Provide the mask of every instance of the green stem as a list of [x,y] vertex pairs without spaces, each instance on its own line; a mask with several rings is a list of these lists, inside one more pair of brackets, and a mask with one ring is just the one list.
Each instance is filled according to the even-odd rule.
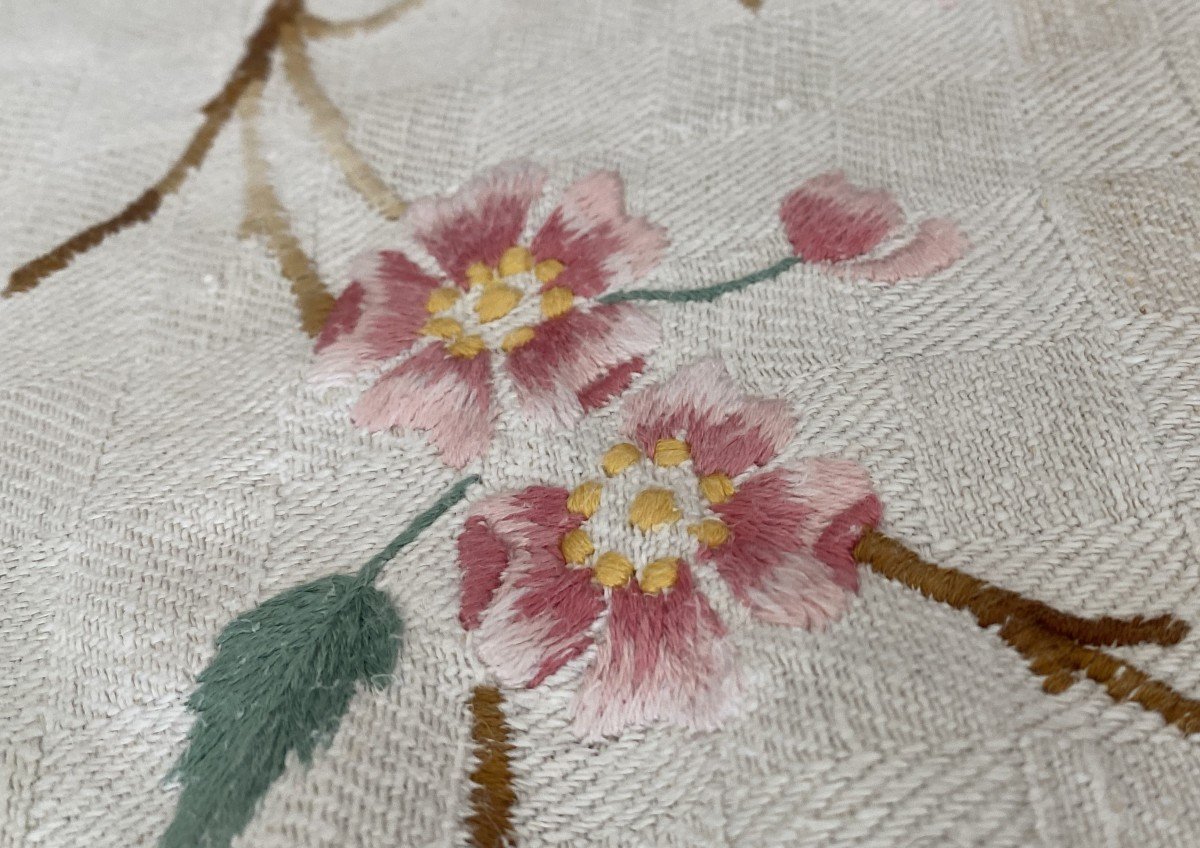
[[358,579],[360,584],[364,585],[373,583],[385,565],[391,560],[404,548],[412,542],[427,528],[463,499],[468,488],[480,481],[479,475],[471,475],[459,481],[442,495],[433,505],[419,515],[394,539],[360,569]]
[[802,261],[799,257],[789,256],[768,267],[738,278],[698,289],[670,290],[643,289],[611,292],[597,299],[603,303],[612,303],[626,301],[710,302],[723,295],[742,290],[758,283],[773,279]]

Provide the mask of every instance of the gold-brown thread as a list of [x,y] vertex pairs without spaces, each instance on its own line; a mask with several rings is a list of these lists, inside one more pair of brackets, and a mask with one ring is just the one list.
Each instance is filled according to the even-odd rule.
[[1044,678],[1043,689],[1052,694],[1063,692],[1084,675],[1100,685],[1114,701],[1132,701],[1156,713],[1188,734],[1200,731],[1200,702],[1187,697],[1133,665],[1088,645],[1176,644],[1191,630],[1187,623],[1170,616],[1084,619],[990,584],[955,569],[938,566],[925,561],[907,547],[873,529],[868,529],[853,551],[856,559],[880,574],[916,590],[930,598],[972,613],[981,626],[1001,625],[999,635],[1027,660],[1033,672]]
[[747,9],[753,12],[757,12],[761,8],[763,0],[739,0],[740,3]]
[[236,106],[251,83],[264,81],[270,73],[270,58],[278,42],[281,28],[303,11],[303,0],[274,0],[265,13],[259,27],[249,38],[243,55],[218,94],[202,107],[203,120],[183,152],[160,179],[114,216],[81,230],[47,252],[14,270],[2,295],[6,297],[33,289],[48,276],[67,267],[74,258],[97,247],[109,237],[133,225],[149,221],[160,208],[163,198],[176,192],[185,181],[190,171],[204,162],[216,138],[229,120]]
[[516,799],[509,759],[512,746],[509,741],[509,730],[503,710],[503,697],[495,687],[479,686],[474,689],[470,704],[473,719],[472,736],[475,745],[476,767],[469,777],[474,784],[470,797],[472,811],[467,820],[473,848],[503,848],[507,843],[512,830],[511,811]]
[[238,106],[241,119],[243,150],[246,174],[246,215],[242,227],[243,234],[258,234],[264,237],[284,276],[290,281],[300,315],[302,329],[312,337],[319,334],[334,303],[334,299],[316,272],[315,266],[291,231],[286,212],[270,182],[268,166],[262,154],[258,126],[263,82],[255,81],[246,89]]
[[391,190],[359,152],[348,141],[349,125],[343,114],[328,97],[320,85],[313,70],[303,35],[295,26],[288,24],[281,29],[280,40],[283,67],[287,78],[302,106],[308,111],[313,129],[331,156],[340,166],[349,184],[386,218],[396,221],[403,213],[407,204]]
[[315,39],[330,37],[342,37],[375,31],[394,21],[408,11],[420,5],[423,0],[401,0],[371,15],[357,19],[345,21],[331,21],[316,15],[306,12],[299,15],[297,22],[305,36]]

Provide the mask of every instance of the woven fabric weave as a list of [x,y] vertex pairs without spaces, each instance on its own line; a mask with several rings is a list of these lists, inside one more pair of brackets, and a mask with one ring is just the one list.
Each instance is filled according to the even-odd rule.
[[[293,586],[357,569],[469,471],[482,483],[380,571],[377,582],[405,623],[393,682],[357,691],[331,740],[305,766],[293,757],[233,846],[471,846],[475,757],[471,692],[495,681],[461,622],[457,539],[475,501],[498,492],[584,480],[619,437],[622,397],[571,421],[538,421],[507,382],[492,388],[500,417],[466,473],[448,464],[420,431],[364,432],[350,414],[371,378],[336,387],[312,379],[314,335],[364,250],[416,248],[403,203],[448,194],[501,163],[525,159],[548,174],[528,220],[543,223],[571,183],[598,170],[618,173],[629,213],[662,229],[670,245],[633,288],[683,291],[747,276],[795,254],[778,212],[789,192],[824,173],[887,192],[904,211],[903,241],[925,220],[951,221],[969,245],[952,265],[898,283],[798,261],[717,300],[638,302],[661,332],[631,392],[715,357],[745,394],[785,400],[797,423],[777,462],[832,456],[863,464],[884,507],[882,528],[928,559],[1077,615],[1200,618],[1200,24],[1194,0],[713,0],[542,2],[535,0],[425,0],[342,33],[311,22],[357,20],[381,11],[384,0],[310,0],[308,28],[287,30],[202,159],[142,222],[121,228],[0,306],[0,848],[158,845],[181,794],[169,778],[195,720],[186,703],[229,621]],[[720,580],[696,574],[735,651],[745,702],[717,731],[655,725],[585,741],[571,728],[571,685],[504,689],[512,789],[510,845],[548,846],[988,846],[992,848],[1159,848],[1200,843],[1200,742],[1151,711],[1115,701],[1088,680],[1051,695],[1018,652],[970,616],[864,570],[859,593],[842,616],[821,632],[758,620]],[[8,0],[0,7],[0,272],[7,274],[132,202],[173,167],[262,22],[267,1]],[[1200,632],[1174,644],[1110,649],[1184,695],[1200,699]]]

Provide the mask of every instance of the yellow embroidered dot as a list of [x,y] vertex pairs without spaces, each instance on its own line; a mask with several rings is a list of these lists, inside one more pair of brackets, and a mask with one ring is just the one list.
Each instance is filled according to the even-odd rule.
[[710,503],[717,504],[724,503],[730,499],[736,490],[732,480],[726,475],[720,472],[703,476],[699,480],[699,486],[702,494]]
[[574,296],[570,289],[562,287],[555,287],[543,292],[541,300],[541,312],[548,319],[557,317],[569,311],[573,307]]
[[427,321],[422,328],[422,334],[448,340],[457,339],[463,335],[463,327],[458,321],[447,317],[435,317]]
[[458,338],[448,345],[446,349],[453,356],[465,359],[472,359],[480,354],[486,347],[484,340],[479,335],[471,335]]
[[643,592],[649,594],[657,594],[675,585],[678,579],[679,560],[673,557],[667,557],[654,560],[645,566],[638,581]]
[[729,529],[722,521],[715,519],[705,519],[688,527],[688,532],[694,536],[703,544],[711,548],[719,547],[729,539],[730,533]]
[[429,295],[426,306],[427,310],[432,314],[451,309],[458,300],[461,294],[460,289],[453,287],[444,286],[434,289]]
[[486,264],[481,262],[475,262],[468,267],[466,272],[467,280],[472,286],[479,285],[485,285],[493,281],[495,277],[493,269]]
[[504,251],[497,266],[497,271],[502,278],[531,271],[534,266],[532,253],[524,246],[513,246]]
[[555,259],[547,259],[539,262],[535,265],[534,272],[538,280],[544,284],[548,284],[552,282],[561,274],[565,267],[563,263]]
[[654,463],[661,467],[676,467],[690,458],[690,447],[686,442],[673,438],[664,438],[657,441],[654,451]]
[[683,516],[675,503],[674,493],[670,489],[648,488],[638,493],[629,507],[629,520],[631,524],[646,532],[677,522]]
[[621,588],[628,585],[636,570],[628,558],[614,551],[607,551],[597,558],[593,572],[594,579],[602,585],[609,588]]
[[589,518],[595,514],[600,504],[603,485],[596,481],[589,481],[581,484],[573,490],[567,501],[567,509],[571,512]]
[[560,548],[565,560],[569,563],[577,565],[582,565],[595,550],[593,543],[587,533],[580,529],[574,529],[565,534],[560,543]]
[[484,292],[475,305],[475,311],[481,323],[488,323],[502,318],[510,313],[522,300],[522,294],[520,290],[514,287],[502,284],[487,284]]
[[511,352],[531,342],[535,337],[536,333],[533,327],[527,326],[522,326],[508,332],[505,336],[501,343],[501,349],[507,353]]
[[608,476],[615,476],[641,459],[641,453],[635,445],[628,443],[620,443],[609,449],[604,455],[601,462],[602,468]]

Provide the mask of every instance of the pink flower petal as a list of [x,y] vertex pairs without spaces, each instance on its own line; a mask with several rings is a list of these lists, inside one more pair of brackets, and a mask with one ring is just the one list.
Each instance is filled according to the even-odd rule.
[[745,397],[718,360],[705,360],[682,369],[671,379],[648,388],[629,398],[625,403],[623,433],[651,455],[658,440],[665,438],[684,438],[690,446],[696,474],[724,473],[733,477],[753,466],[760,466],[775,456],[793,434],[794,418],[784,401]]
[[564,264],[564,271],[549,285],[569,288],[579,297],[595,297],[612,286],[625,286],[639,279],[658,263],[667,245],[665,231],[642,218],[631,218],[625,211],[623,187],[619,176],[612,172],[596,172],[573,183],[565,192],[561,203],[552,213],[534,239],[531,249],[537,260],[555,259]]
[[969,244],[965,236],[955,223],[947,219],[933,218],[922,222],[912,240],[879,259],[862,260],[837,266],[833,272],[841,276],[884,283],[893,283],[905,279],[927,277],[954,264],[964,255]]
[[[490,498],[479,506],[459,542],[460,562],[464,570],[462,618],[466,626],[476,628],[476,649],[481,659],[503,685],[535,687],[591,645],[590,628],[604,610],[603,591],[587,569],[570,567],[564,562],[559,543],[564,533],[580,525],[581,519],[566,512],[567,490],[535,486],[524,491]],[[504,565],[496,569],[502,548]],[[481,535],[481,525],[490,536]]]
[[643,594],[636,583],[612,591],[606,635],[599,644],[597,655],[585,673],[572,706],[574,725],[580,736],[590,739],[614,735],[629,727],[663,722],[700,730],[713,730],[736,711],[741,688],[733,647],[727,641],[725,628],[704,597],[697,592],[688,566],[680,562],[677,585],[657,595]]
[[492,434],[491,379],[489,355],[486,351],[471,359],[449,356],[442,345],[436,343],[430,345],[382,376],[359,400],[351,413],[355,425],[374,431],[396,428],[412,428],[427,431],[431,442],[437,447],[444,461],[455,467],[461,467],[486,451]]
[[346,376],[396,356],[412,347],[419,336],[419,330],[428,316],[425,307],[430,291],[441,283],[438,279],[427,274],[403,253],[392,251],[380,251],[358,258],[351,272],[353,281],[336,302],[314,348],[317,354],[312,375],[320,377]]
[[545,176],[543,170],[529,163],[515,162],[499,166],[469,182],[451,196],[418,200],[412,204],[406,217],[419,241],[437,261],[451,279],[466,286],[466,269],[473,263],[482,262],[494,266],[507,248],[518,244],[531,203],[541,194]]
[[812,459],[781,469],[760,473],[741,483],[730,501],[711,507],[730,528],[730,539],[719,548],[702,550],[700,557],[712,560],[737,597],[763,619],[770,622],[819,629],[847,609],[858,589],[857,569],[852,552],[865,527],[872,526],[879,521],[880,507],[865,470],[853,462],[829,459]]
[[877,246],[904,221],[903,211],[887,191],[862,189],[848,182],[841,172],[831,172],[808,180],[786,197],[781,206],[780,215],[786,233],[797,255],[809,262],[837,262],[863,255]]
[[621,392],[641,369],[658,342],[659,334],[657,322],[632,304],[619,303],[597,306],[589,310],[573,309],[563,315],[537,324],[533,341],[509,353],[507,364],[523,408],[543,419],[569,425],[590,409],[602,405]]
[[465,629],[478,627],[480,614],[490,602],[512,554],[518,550],[535,551],[547,549],[557,550],[562,536],[582,523],[582,517],[567,511],[565,505],[569,493],[561,487],[533,486],[519,491],[496,494],[475,504],[458,539],[459,564],[462,571],[462,596],[460,619]]

